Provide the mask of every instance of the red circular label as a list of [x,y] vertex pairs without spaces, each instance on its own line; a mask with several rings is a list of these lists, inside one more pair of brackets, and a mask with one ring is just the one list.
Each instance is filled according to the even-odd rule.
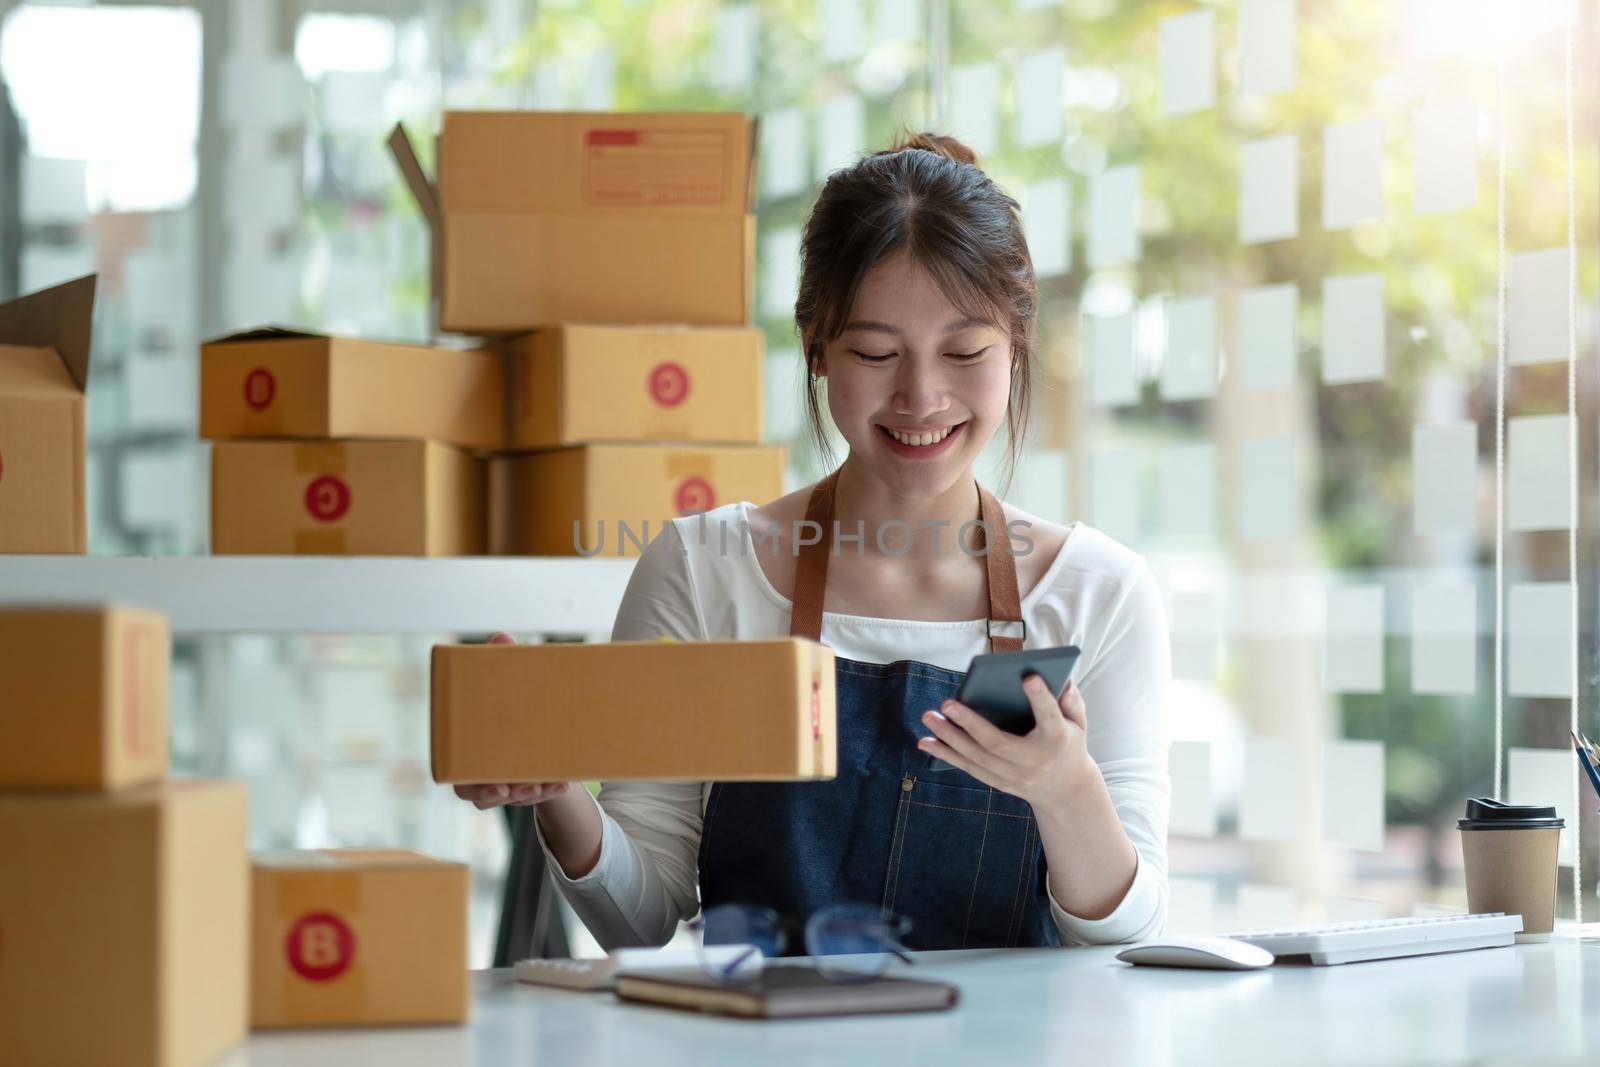
[[320,982],[332,980],[347,970],[353,961],[355,949],[355,937],[349,925],[339,916],[330,912],[314,912],[301,916],[290,928],[284,946],[287,961],[295,973],[308,980]]
[[328,474],[314,479],[305,490],[305,507],[314,519],[325,522],[333,522],[343,517],[349,509],[351,496],[348,486],[342,479]]
[[254,410],[259,411],[264,410],[272,404],[276,393],[276,384],[274,375],[265,368],[256,368],[247,375],[244,384],[244,395],[247,405]]
[[688,374],[685,368],[676,362],[666,361],[656,365],[650,372],[648,380],[648,390],[653,400],[661,406],[673,407],[683,402],[689,393],[690,383]]
[[710,510],[715,504],[715,495],[711,484],[703,478],[693,476],[683,480],[676,489],[674,501],[680,515]]

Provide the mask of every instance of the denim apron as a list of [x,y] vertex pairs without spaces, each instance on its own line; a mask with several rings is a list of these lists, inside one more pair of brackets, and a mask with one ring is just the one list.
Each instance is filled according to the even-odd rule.
[[[802,919],[825,905],[847,902],[875,904],[913,921],[904,943],[914,949],[1059,945],[1045,890],[1046,871],[1037,825],[1029,804],[917,749],[915,741],[929,733],[920,716],[955,695],[966,673],[911,660],[874,664],[836,658],[838,773],[831,781],[791,783],[715,783],[708,798],[698,859],[702,907],[731,903],[762,905]],[[991,651],[1018,651],[1025,640],[1015,566],[1002,508],[992,494],[978,486],[983,529],[1000,535],[985,538]],[[797,564],[790,634],[820,641],[826,572],[832,538],[834,473],[815,486],[806,513],[825,532],[816,544],[802,546]],[[996,634],[1002,626],[1023,636]]]

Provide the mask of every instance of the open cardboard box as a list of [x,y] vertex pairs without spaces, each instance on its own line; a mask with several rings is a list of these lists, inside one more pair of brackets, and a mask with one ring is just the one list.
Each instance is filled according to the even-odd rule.
[[741,113],[697,112],[632,113],[446,111],[437,143],[437,184],[430,182],[402,126],[395,126],[388,145],[431,230],[435,312],[440,330],[473,333],[509,333],[568,322],[745,325],[749,320],[755,261],[755,173],[756,121]]
[[92,318],[97,276],[89,275],[0,305],[0,553],[86,553],[85,486],[85,391],[89,374]]

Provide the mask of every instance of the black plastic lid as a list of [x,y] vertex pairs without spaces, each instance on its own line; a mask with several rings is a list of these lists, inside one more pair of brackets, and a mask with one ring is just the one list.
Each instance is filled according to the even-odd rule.
[[1552,806],[1509,805],[1487,798],[1474,798],[1467,801],[1466,817],[1458,820],[1458,828],[1464,830],[1531,829],[1564,828],[1564,820],[1556,815],[1556,809]]

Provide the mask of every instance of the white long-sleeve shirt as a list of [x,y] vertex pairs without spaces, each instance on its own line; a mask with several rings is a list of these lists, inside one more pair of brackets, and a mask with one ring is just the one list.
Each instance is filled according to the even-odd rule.
[[[1083,652],[1073,675],[1087,707],[1089,753],[1098,765],[1123,827],[1138,853],[1134,883],[1113,913],[1094,921],[1071,915],[1049,900],[1064,945],[1125,942],[1156,936],[1165,926],[1168,896],[1166,842],[1170,803],[1166,693],[1171,664],[1166,617],[1159,590],[1143,558],[1093,528],[1077,522],[1045,575],[1022,598],[1027,648],[1077,644]],[[555,881],[600,944],[606,948],[663,944],[699,910],[697,857],[710,782],[603,782],[599,797],[603,829],[599,859],[589,874],[569,879],[545,847]],[[789,633],[791,605],[767,580],[750,535],[749,502],[738,502],[675,521],[645,549],[630,577],[611,636],[615,642],[668,636],[682,641],[771,639]],[[890,619],[824,612],[821,638],[839,657],[876,664],[910,658],[964,672],[973,656],[988,651],[985,620],[935,621]]]

